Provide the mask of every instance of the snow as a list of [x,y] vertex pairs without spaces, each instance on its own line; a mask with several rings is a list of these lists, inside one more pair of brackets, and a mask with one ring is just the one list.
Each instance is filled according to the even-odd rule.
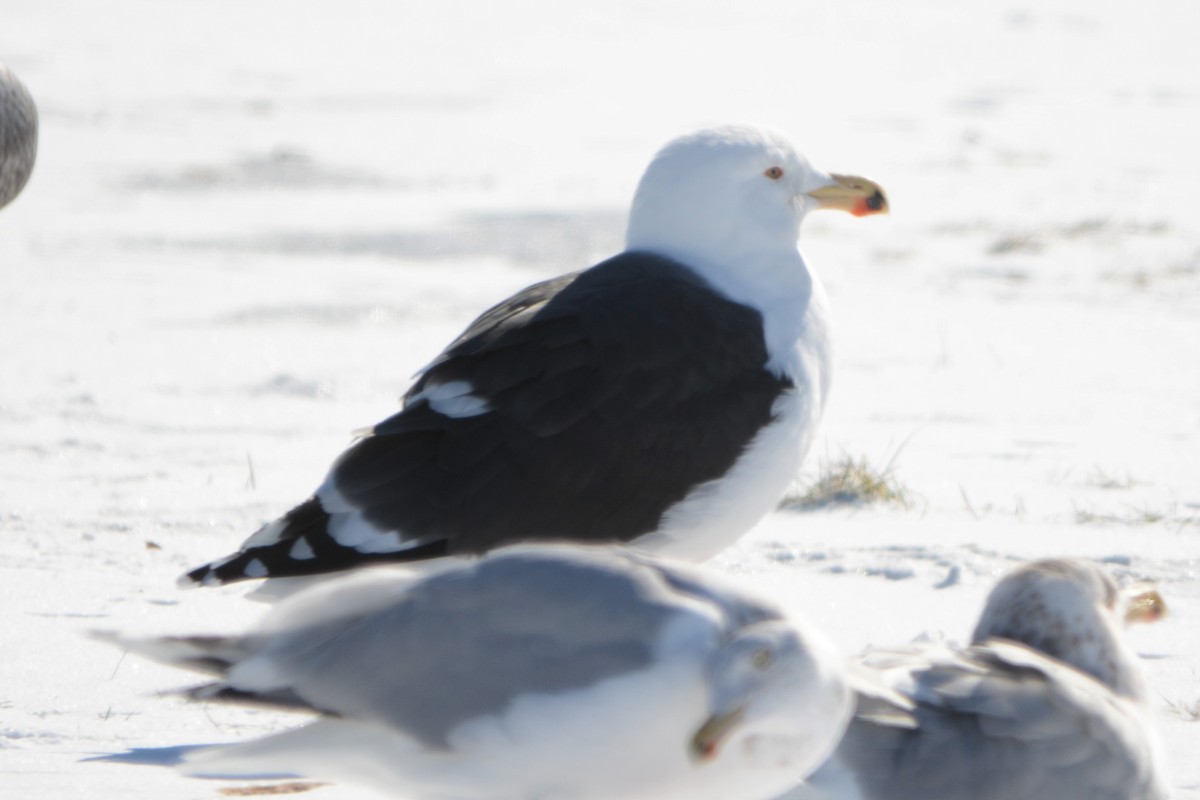
[[[298,723],[298,718],[154,696],[189,679],[82,637],[92,627],[136,633],[237,630],[263,613],[238,590],[179,592],[178,573],[229,550],[256,527],[311,492],[352,431],[389,415],[411,376],[482,308],[534,280],[586,265],[620,248],[624,210],[647,159],[668,138],[705,123],[747,120],[789,131],[821,168],[873,176],[887,188],[893,216],[866,220],[816,214],[806,223],[804,250],[830,290],[837,346],[833,392],[809,471],[844,452],[886,465],[916,498],[912,506],[776,513],[715,564],[782,598],[847,651],[927,635],[966,639],[989,585],[1019,560],[1052,554],[1104,558],[1118,575],[1156,579],[1173,613],[1165,622],[1132,632],[1148,672],[1178,798],[1200,797],[1200,713],[1197,554],[1200,541],[1200,228],[1194,221],[1193,175],[1200,174],[1200,63],[1193,44],[1200,6],[1180,0],[1145,5],[1061,0],[742,2],[426,4],[227,2],[195,4],[13,0],[0,27],[0,56],[32,90],[42,112],[39,161],[25,193],[0,214],[0,468],[0,770],[7,797],[203,798],[230,784],[185,779],[164,768],[81,760],[134,748],[239,740]],[[313,789],[324,800],[364,796],[355,786]]]

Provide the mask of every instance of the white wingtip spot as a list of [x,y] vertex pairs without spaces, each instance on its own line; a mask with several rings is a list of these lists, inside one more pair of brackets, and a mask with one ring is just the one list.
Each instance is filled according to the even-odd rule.
[[474,388],[468,381],[456,380],[442,384],[430,383],[425,386],[422,391],[410,399],[409,405],[423,399],[433,411],[447,417],[456,418],[464,418],[481,415],[493,410],[488,400],[473,394]]
[[299,537],[289,552],[289,558],[301,561],[315,558],[315,554],[309,542],[304,537]]
[[247,564],[243,572],[246,577],[253,578],[261,578],[268,576],[268,571],[264,564],[259,559],[254,559]]

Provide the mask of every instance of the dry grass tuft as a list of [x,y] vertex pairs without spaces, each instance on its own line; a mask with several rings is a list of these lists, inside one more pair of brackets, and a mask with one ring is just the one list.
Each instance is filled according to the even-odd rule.
[[834,461],[823,461],[819,466],[816,479],[810,483],[803,483],[795,490],[788,493],[780,504],[780,509],[795,510],[812,510],[840,506],[850,506],[859,507],[877,504],[890,504],[908,508],[912,505],[911,493],[893,476],[894,458],[880,470],[869,464],[865,456],[857,458],[844,454]]
[[1200,515],[1181,513],[1177,506],[1167,510],[1160,510],[1152,508],[1147,505],[1142,507],[1127,505],[1127,511],[1123,513],[1116,513],[1104,511],[1097,511],[1087,508],[1075,507],[1075,523],[1082,525],[1110,525],[1147,526],[1162,523],[1182,530],[1191,526],[1200,525]]
[[1106,490],[1124,490],[1133,488],[1140,483],[1127,474],[1108,474],[1097,466],[1088,476],[1086,480],[1087,485]]

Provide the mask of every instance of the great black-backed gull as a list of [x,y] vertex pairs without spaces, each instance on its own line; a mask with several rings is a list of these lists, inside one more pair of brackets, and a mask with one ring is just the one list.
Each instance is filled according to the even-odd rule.
[[1076,560],[1045,560],[1026,565],[1005,577],[992,591],[968,649],[927,642],[901,648],[871,651],[860,658],[856,669],[867,682],[903,697],[899,701],[862,694],[854,719],[834,758],[814,777],[813,786],[787,795],[790,800],[839,797],[873,800],[1154,800],[1168,797],[1146,687],[1137,656],[1125,640],[1124,622],[1158,619],[1166,607],[1155,591],[1124,599],[1110,576],[1094,563]]
[[36,158],[38,117],[36,107],[28,90],[4,64],[0,63],[0,209],[11,202],[21,191],[29,179]]
[[250,537],[237,553],[189,572],[180,583],[212,585],[249,578],[314,575],[374,563],[479,553],[521,540],[618,541],[681,558],[704,560],[731,544],[777,505],[809,447],[826,399],[830,369],[828,316],[822,288],[796,247],[801,223],[811,209],[832,208],[861,216],[887,211],[881,187],[865,178],[828,174],[812,166],[780,133],[756,127],[717,127],[677,138],[656,154],[639,183],[630,211],[626,251],[596,266],[532,286],[485,312],[418,376],[399,413],[380,423],[343,453],[312,497]]
[[514,545],[419,578],[391,567],[372,568],[316,586],[279,604],[261,627],[247,635],[128,640],[105,634],[105,638],[160,660],[217,676],[217,681],[186,692],[195,699],[261,704],[319,713],[308,726],[245,743],[190,752],[184,768],[192,774],[228,777],[286,773],[363,783],[400,795],[438,800],[521,798],[712,800],[771,798],[799,781],[832,751],[851,713],[852,699],[841,656],[823,636],[705,568],[654,559],[617,546]]

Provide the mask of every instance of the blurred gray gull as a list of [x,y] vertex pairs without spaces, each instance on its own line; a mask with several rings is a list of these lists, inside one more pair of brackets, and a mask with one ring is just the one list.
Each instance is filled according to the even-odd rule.
[[629,214],[626,251],[588,269],[533,285],[485,312],[418,374],[398,413],[370,429],[339,457],[312,497],[252,535],[238,552],[188,572],[180,584],[214,585],[251,578],[315,575],[378,562],[412,562],[445,556],[478,554],[517,541],[621,542],[679,558],[701,561],[724,549],[776,507],[809,447],[825,403],[830,371],[828,315],[823,289],[796,247],[801,221],[812,208],[842,209],[860,217],[888,210],[881,188],[864,178],[828,174],[812,166],[780,133],[756,127],[718,127],[675,139],[656,154],[639,183]]
[[476,798],[751,800],[776,796],[830,755],[849,718],[854,697],[844,677],[844,661],[825,638],[761,600],[700,567],[657,560],[620,547],[534,544],[505,547],[473,561],[455,563],[414,578],[411,571],[380,566],[320,584],[277,605],[259,629],[245,636],[127,640],[107,634],[101,637],[161,661],[219,676],[217,681],[186,691],[193,699],[256,704],[314,712],[322,716],[303,727],[241,744],[216,746],[187,754],[189,774],[225,777],[290,774],[363,783],[404,796],[461,800]]
[[789,794],[788,798],[860,798],[867,800],[1152,800],[1168,797],[1157,737],[1153,730],[1147,690],[1137,657],[1125,640],[1124,623],[1157,620],[1166,610],[1156,591],[1123,596],[1113,579],[1095,563],[1078,560],[1044,560],[1021,567],[1002,579],[991,593],[968,649],[927,642],[896,649],[869,651],[851,671],[855,681],[879,690],[860,689],[856,715],[833,759],[813,777],[812,786]]
[[19,194],[29,179],[36,158],[38,118],[36,107],[30,93],[17,77],[4,64],[0,63],[0,208],[6,206]]

